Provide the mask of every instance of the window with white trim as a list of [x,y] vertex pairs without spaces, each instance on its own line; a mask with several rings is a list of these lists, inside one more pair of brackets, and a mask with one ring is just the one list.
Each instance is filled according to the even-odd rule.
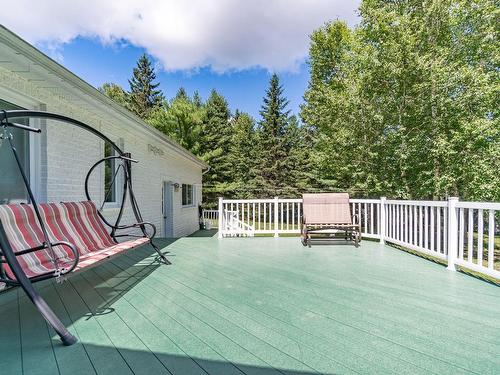
[[194,186],[189,184],[182,184],[182,206],[193,206],[194,204]]

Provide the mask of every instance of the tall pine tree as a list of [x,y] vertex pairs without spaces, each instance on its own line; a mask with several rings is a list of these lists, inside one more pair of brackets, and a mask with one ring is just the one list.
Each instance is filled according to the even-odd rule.
[[159,83],[155,82],[156,78],[156,75],[151,61],[145,53],[139,59],[136,66],[133,70],[133,75],[129,82],[130,86],[129,101],[129,109],[145,120],[151,113],[155,107],[160,106],[164,99],[162,92],[159,88]]
[[201,135],[200,140],[200,157],[212,167],[204,176],[204,192],[205,201],[214,206],[218,196],[226,196],[231,191],[232,173],[233,166],[229,151],[231,142],[231,137],[232,131],[230,122],[231,116],[230,110],[226,99],[213,89],[205,105]]
[[283,94],[283,88],[279,81],[277,74],[273,74],[269,83],[269,87],[266,92],[260,112],[262,118],[259,124],[257,135],[258,162],[257,169],[257,179],[256,183],[261,187],[258,194],[265,197],[282,195],[284,192],[286,169],[285,170],[287,153],[285,147],[285,139],[286,129],[289,119],[288,101]]

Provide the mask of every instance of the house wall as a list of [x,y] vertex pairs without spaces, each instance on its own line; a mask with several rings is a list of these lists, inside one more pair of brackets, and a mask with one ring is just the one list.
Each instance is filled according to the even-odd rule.
[[[195,185],[195,204],[189,208],[181,207],[181,189],[173,192],[174,232],[175,237],[187,235],[198,229],[198,211],[197,206],[201,201],[202,166],[173,148],[171,144],[140,126],[111,108],[103,108],[102,103],[92,104],[92,99],[75,89],[74,96],[43,87],[54,86],[54,82],[48,82],[43,73],[39,73],[40,79],[28,79],[10,70],[0,66],[0,98],[29,109],[40,109],[63,114],[81,121],[99,130],[114,141],[123,145],[123,149],[140,162],[132,165],[132,171],[134,191],[144,219],[156,225],[160,235],[164,233],[162,206],[162,181],[191,184]],[[36,194],[41,201],[72,201],[85,199],[84,184],[85,175],[91,166],[104,155],[104,143],[92,134],[81,129],[52,121],[36,120],[33,125],[41,127],[44,133],[32,136],[35,147],[32,153],[33,163],[33,173],[36,185]],[[100,202],[104,195],[104,177],[102,171],[91,179],[90,187],[91,195],[97,197]],[[113,218],[118,212],[118,207],[106,207],[103,211],[108,218]],[[133,223],[132,211],[126,208],[123,223]],[[38,73],[31,68],[32,74]],[[57,81],[59,77],[51,77]]]

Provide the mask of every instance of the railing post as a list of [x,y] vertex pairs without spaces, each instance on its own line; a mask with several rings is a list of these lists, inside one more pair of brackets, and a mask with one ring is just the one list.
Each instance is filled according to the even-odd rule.
[[223,238],[223,228],[225,224],[223,223],[224,219],[223,210],[223,199],[224,198],[220,197],[218,199],[218,214],[219,218],[218,223],[218,239]]
[[274,237],[279,237],[278,228],[279,230],[279,217],[278,213],[279,207],[278,197],[274,197]]
[[386,197],[381,197],[380,200],[380,220],[379,224],[380,232],[379,230],[380,240],[380,244],[383,245],[385,244],[386,230],[386,225],[385,227],[386,222],[386,218],[385,205]]
[[447,211],[448,209],[448,234],[447,232],[448,240],[448,247],[447,252],[448,264],[447,269],[449,270],[456,271],[455,261],[457,257],[457,253],[458,247],[457,243],[458,231],[458,224],[456,208],[456,203],[460,200],[456,197],[449,197]]

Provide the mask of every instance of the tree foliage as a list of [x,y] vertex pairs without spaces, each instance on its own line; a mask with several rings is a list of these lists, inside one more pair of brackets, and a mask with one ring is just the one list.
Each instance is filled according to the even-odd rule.
[[128,94],[122,87],[117,84],[113,83],[105,83],[100,87],[98,89],[99,91],[111,99],[118,104],[126,108],[128,100]]
[[237,111],[231,121],[232,127],[232,134],[229,152],[233,161],[231,196],[241,198],[251,198],[255,197],[255,192],[257,188],[255,181],[257,161],[256,160],[258,152],[255,147],[256,140],[255,121],[250,115]]
[[228,104],[225,98],[215,90],[212,91],[204,106],[203,117],[200,138],[200,157],[210,166],[210,170],[204,175],[204,194],[208,201],[214,202],[218,196],[226,195],[231,191],[233,162],[232,158],[229,151],[231,146],[232,128],[230,120],[231,114]]
[[199,140],[201,131],[203,111],[195,105],[185,92],[180,91],[170,102],[164,102],[162,106],[156,106],[146,121],[187,149],[196,154],[199,152],[200,144]]
[[132,109],[152,125],[207,162],[211,168],[203,177],[205,203],[213,206],[218,196],[233,198],[296,197],[307,191],[348,191],[356,196],[373,197],[384,195],[395,198],[438,199],[455,194],[466,200],[500,200],[500,126],[498,118],[500,103],[500,87],[498,9],[494,0],[363,0],[359,9],[360,24],[352,29],[340,21],[331,21],[311,34],[309,55],[310,77],[299,119],[291,114],[278,75],[272,74],[264,97],[258,121],[237,110],[232,115],[227,100],[214,89],[205,102],[196,90],[191,98],[183,87],[169,102],[164,100],[150,61],[145,55],[140,58],[130,83],[130,93],[115,84],[105,84],[99,90],[118,103]]
[[158,89],[159,83],[155,82],[156,78],[156,74],[151,61],[145,53],[139,59],[136,66],[133,70],[133,77],[129,80],[130,90],[128,104],[129,109],[143,119],[147,119],[148,117],[155,108],[161,105],[164,99],[162,91]]
[[255,140],[256,155],[255,180],[250,186],[255,186],[254,196],[264,197],[275,196],[294,197],[309,189],[308,184],[312,183],[311,176],[313,175],[309,159],[309,152],[312,148],[306,127],[302,127],[295,116],[291,116],[288,108],[288,101],[284,95],[284,90],[277,75],[273,74],[270,79],[268,88],[265,95],[260,113],[261,117],[256,133]]
[[361,24],[352,31],[341,21],[331,22],[311,35],[310,58],[311,77],[301,114],[304,122],[318,130],[316,144],[318,175],[328,187],[364,195],[385,195],[404,198],[442,198],[448,195],[458,195],[465,199],[500,200],[500,179],[496,172],[500,154],[500,128],[498,120],[499,47],[494,1],[454,1],[448,0],[404,1],[364,0],[360,8]]

